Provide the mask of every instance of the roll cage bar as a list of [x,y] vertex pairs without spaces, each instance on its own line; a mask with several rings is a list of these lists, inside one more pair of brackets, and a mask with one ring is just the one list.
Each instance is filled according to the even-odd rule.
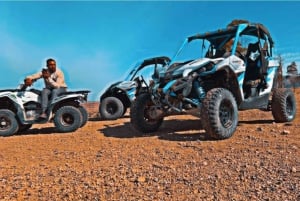
[[[211,46],[217,49],[219,49],[223,47],[226,43],[232,39],[237,38],[241,35],[247,35],[257,37],[259,42],[261,38],[262,39],[266,41],[268,41],[270,49],[270,56],[272,56],[272,49],[274,46],[274,42],[267,28],[263,25],[259,23],[244,23],[246,22],[235,25],[230,25],[225,28],[216,30],[217,31],[208,32],[200,34],[199,33],[188,37],[186,38],[181,46],[172,59],[170,63],[173,63],[178,55],[186,45],[194,40],[205,40],[209,41]],[[235,40],[233,46],[232,53],[233,55],[235,51],[238,43],[238,40]]]

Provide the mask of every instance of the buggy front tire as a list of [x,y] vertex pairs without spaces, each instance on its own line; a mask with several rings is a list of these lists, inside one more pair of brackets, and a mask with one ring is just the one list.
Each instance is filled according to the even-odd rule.
[[235,98],[234,97],[231,92],[226,89],[222,88],[215,88],[207,92],[206,96],[203,101],[201,111],[201,121],[202,125],[205,130],[207,135],[212,138],[218,140],[226,139],[231,137],[235,131],[237,127],[238,121],[238,110]]
[[150,95],[146,93],[139,95],[136,99],[131,105],[130,114],[131,124],[133,128],[141,132],[146,133],[156,132],[161,125],[163,121],[163,117],[160,117],[156,119],[151,118],[150,116],[151,110],[155,109],[154,104],[151,99]]
[[99,110],[101,118],[108,120],[114,120],[119,118],[123,116],[124,114],[124,106],[121,100],[115,97],[105,97],[101,102],[99,108]]
[[297,108],[296,104],[296,100],[294,94],[291,89],[283,88],[279,88],[274,91],[272,97],[272,101],[271,106],[273,118],[274,118],[275,122],[289,122],[293,121],[296,115],[296,108]]
[[81,113],[80,110],[73,106],[64,106],[62,107],[56,111],[54,118],[54,122],[55,126],[59,132],[64,132],[62,133],[68,132],[72,132],[76,130],[81,126],[83,122],[82,118],[83,118]]
[[0,109],[0,136],[10,136],[14,134],[18,131],[19,127],[17,119],[16,120],[15,115],[11,110],[5,109]]

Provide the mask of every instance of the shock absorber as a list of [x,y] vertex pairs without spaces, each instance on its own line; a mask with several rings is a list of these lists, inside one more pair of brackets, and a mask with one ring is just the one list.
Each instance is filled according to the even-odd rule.
[[200,84],[200,80],[201,82],[200,78],[199,78],[195,80],[194,83],[195,90],[200,100],[200,102],[205,98],[206,94],[204,89]]

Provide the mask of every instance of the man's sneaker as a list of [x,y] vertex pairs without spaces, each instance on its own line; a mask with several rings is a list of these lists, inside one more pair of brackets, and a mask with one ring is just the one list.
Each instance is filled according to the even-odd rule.
[[42,113],[39,117],[39,118],[44,119],[48,118],[47,117],[47,114],[46,113]]

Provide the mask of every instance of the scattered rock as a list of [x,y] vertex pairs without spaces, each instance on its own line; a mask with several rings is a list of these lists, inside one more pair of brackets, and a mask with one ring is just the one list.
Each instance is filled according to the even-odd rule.
[[283,130],[281,133],[281,135],[289,135],[290,133],[290,131],[288,130]]
[[259,132],[263,131],[263,128],[261,127],[259,127],[255,130],[257,131],[261,131]]
[[137,182],[142,183],[146,181],[146,178],[142,176],[141,176],[137,178]]
[[[0,139],[0,200],[6,201],[11,200],[120,200],[184,200],[188,201],[197,200],[299,200],[299,150],[300,146],[299,137],[300,129],[298,115],[292,124],[272,123],[272,112],[267,112],[247,110],[239,112],[241,125],[229,140],[220,140],[204,139],[205,133],[199,130],[199,119],[185,115],[179,115],[172,118],[166,117],[162,127],[151,135],[140,135],[132,132],[129,115],[114,121],[103,121],[94,118],[87,122],[87,125],[72,133],[56,133],[52,123],[40,125],[35,125],[27,133]],[[99,111],[95,104],[94,112]]]

